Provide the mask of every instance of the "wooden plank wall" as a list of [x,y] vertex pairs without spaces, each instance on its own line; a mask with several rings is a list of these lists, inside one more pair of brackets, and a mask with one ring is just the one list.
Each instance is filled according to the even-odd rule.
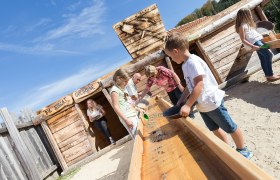
[[154,4],[116,24],[113,27],[118,36],[132,57],[135,62],[143,58],[147,55],[157,51],[162,48],[164,43],[164,39],[166,34],[165,28],[161,19],[157,6]]
[[[90,97],[88,97],[95,101],[99,104],[103,106],[103,107],[106,112],[105,118],[107,119],[107,124],[111,134],[114,140],[116,141],[128,135],[128,133],[119,120],[118,117],[114,111],[112,107],[102,92],[100,92]],[[92,147],[94,152],[98,151],[110,145],[106,140],[102,133],[94,126],[94,124],[89,122],[89,119],[86,112],[87,108],[86,103],[87,99],[78,104],[80,107],[84,117],[87,121],[88,130],[90,135],[91,140],[94,144],[94,147]]]
[[[57,167],[51,159],[34,126],[30,124],[32,116],[30,112],[26,111],[22,111],[22,115],[18,118],[16,115],[11,114],[12,119],[17,128],[22,127],[19,129],[19,134],[24,143],[28,150],[28,151],[32,156],[34,164],[32,168],[36,170],[39,174],[42,179],[46,178],[51,179],[55,179],[59,176],[56,171]],[[10,135],[11,131],[7,131],[0,134],[0,179],[16,179],[23,180],[31,178],[26,171],[26,167],[23,167],[24,163],[22,158],[15,146],[15,142],[13,140]],[[0,124],[0,128],[5,126],[5,124]]]
[[[240,39],[238,34],[235,31],[235,25],[233,21],[219,30],[201,39],[200,41],[203,49],[209,58],[215,69],[218,73],[222,80],[225,81],[235,76],[236,75],[241,73],[254,66],[258,66],[260,65],[258,57],[256,53],[249,52],[245,50]],[[258,21],[259,19],[254,11],[251,11],[255,21]]]
[[86,133],[83,122],[77,111],[75,107],[71,107],[63,112],[51,118],[46,122],[51,132],[68,167],[83,159],[89,155],[93,153],[91,145]]

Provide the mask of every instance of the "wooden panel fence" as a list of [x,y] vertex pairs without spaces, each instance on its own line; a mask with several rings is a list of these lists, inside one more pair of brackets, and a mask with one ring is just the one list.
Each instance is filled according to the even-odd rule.
[[54,162],[49,155],[49,154],[42,141],[44,141],[39,136],[40,132],[40,128],[34,127],[32,121],[32,117],[36,117],[31,112],[26,110],[22,112],[21,116],[17,117],[17,116],[8,112],[7,108],[3,108],[0,110],[0,114],[4,122],[5,123],[0,124],[0,180],[24,180],[28,179],[32,180],[47,179],[49,180],[58,178],[57,167]]

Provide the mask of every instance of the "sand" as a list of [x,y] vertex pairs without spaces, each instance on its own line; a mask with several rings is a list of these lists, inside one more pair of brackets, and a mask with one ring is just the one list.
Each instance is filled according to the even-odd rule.
[[[253,151],[254,155],[251,161],[256,164],[276,179],[280,179],[280,106],[280,80],[272,83],[267,82],[262,71],[259,71],[251,76],[248,83],[240,83],[226,90],[225,105],[227,107],[228,111],[232,118],[241,129],[245,139],[245,143],[248,148]],[[275,74],[280,74],[280,61],[273,64],[273,69]],[[204,125],[204,124],[200,116],[197,112],[195,120]],[[231,147],[235,144],[231,141]]]
[[[251,160],[269,174],[275,178],[280,178],[280,115],[280,81],[272,83],[268,83],[264,77],[263,72],[259,71],[250,77],[249,82],[245,83],[240,83],[226,90],[225,104],[231,116],[243,132],[246,144],[249,149],[253,151],[254,155]],[[125,144],[109,152],[101,157],[82,167],[80,171],[73,177],[73,180],[93,180],[97,179],[104,180],[122,180],[127,178],[132,148],[132,141],[130,141]],[[273,67],[275,74],[280,74],[280,61],[273,64]],[[199,114],[197,112],[194,120],[199,122],[204,126],[205,126]],[[232,140],[230,146],[234,146]]]
[[99,158],[81,167],[80,171],[71,178],[71,180],[123,180],[127,179],[130,162],[131,154],[132,153],[133,141],[131,140],[105,154]]

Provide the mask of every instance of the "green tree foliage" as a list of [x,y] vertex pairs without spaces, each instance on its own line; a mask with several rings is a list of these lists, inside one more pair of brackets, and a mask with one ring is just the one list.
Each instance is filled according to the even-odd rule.
[[273,22],[275,25],[275,31],[278,33],[280,33],[280,0],[270,0],[270,2],[263,8],[266,15],[269,21]]
[[[211,0],[207,0],[207,1],[200,9],[196,9],[192,14],[188,15],[181,20],[179,22],[176,26],[176,27],[187,23],[193,21],[197,19],[205,16],[209,16],[214,15],[218,13],[232,5],[236,3],[241,0],[220,0],[219,2]],[[280,0],[276,0],[278,1]]]

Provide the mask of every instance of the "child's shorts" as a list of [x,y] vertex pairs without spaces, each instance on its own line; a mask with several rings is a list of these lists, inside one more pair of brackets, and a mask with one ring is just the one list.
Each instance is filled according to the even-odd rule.
[[220,106],[216,109],[212,111],[208,112],[200,112],[201,115],[206,125],[210,131],[214,131],[220,128],[224,130],[225,132],[229,133],[233,133],[236,131],[237,127],[237,126],[233,121],[229,115],[227,110],[224,105],[224,101],[222,101]]

